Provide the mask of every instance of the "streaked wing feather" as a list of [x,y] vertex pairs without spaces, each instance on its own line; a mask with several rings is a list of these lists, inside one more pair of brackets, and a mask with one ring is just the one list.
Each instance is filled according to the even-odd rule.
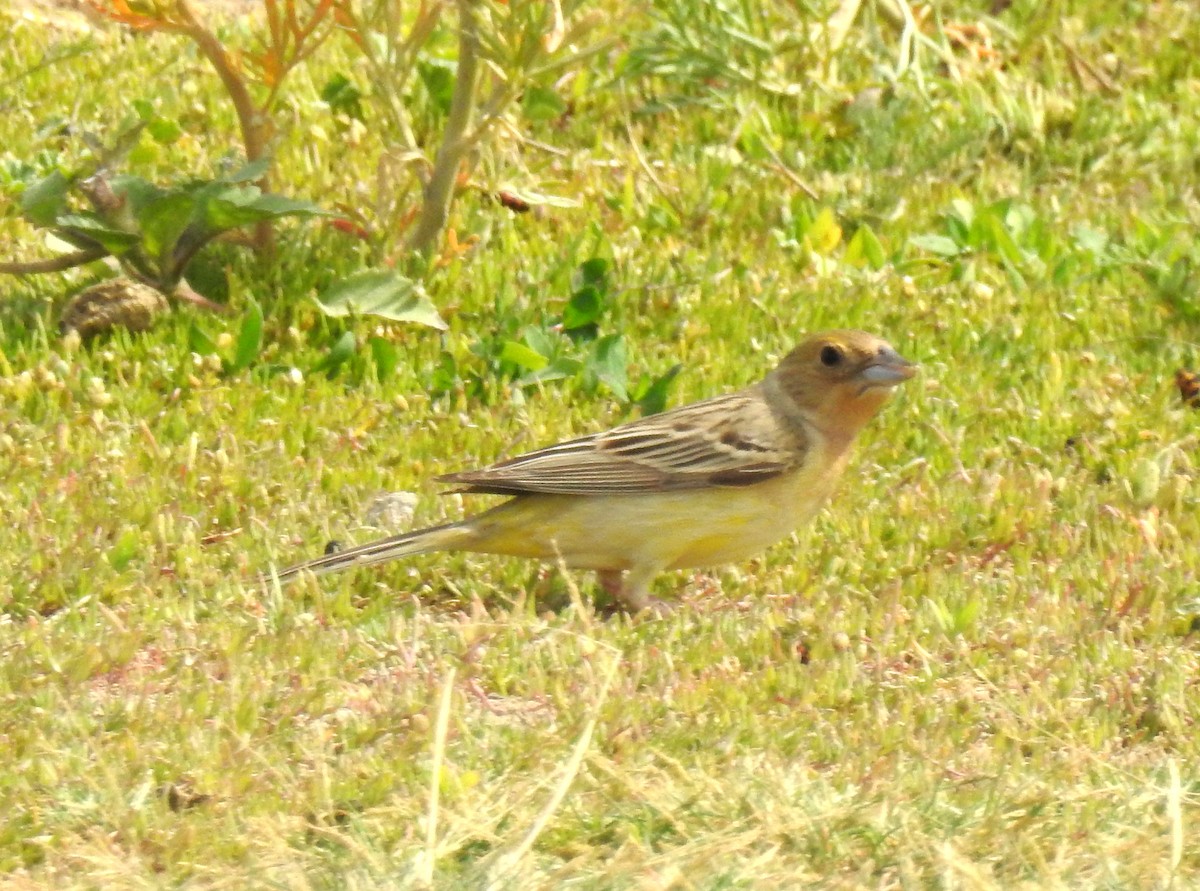
[[793,431],[783,429],[757,391],[751,390],[696,403],[628,423],[614,429],[531,452],[479,470],[450,474],[439,479],[462,486],[459,491],[500,494],[568,494],[577,495],[627,494],[755,484],[781,474],[802,461],[806,445]]

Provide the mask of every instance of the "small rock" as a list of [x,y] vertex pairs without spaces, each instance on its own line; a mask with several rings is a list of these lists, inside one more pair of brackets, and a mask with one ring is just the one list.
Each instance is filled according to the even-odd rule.
[[405,530],[410,526],[418,501],[418,496],[411,492],[402,491],[380,493],[373,498],[366,507],[364,518],[365,525],[389,531],[394,534]]

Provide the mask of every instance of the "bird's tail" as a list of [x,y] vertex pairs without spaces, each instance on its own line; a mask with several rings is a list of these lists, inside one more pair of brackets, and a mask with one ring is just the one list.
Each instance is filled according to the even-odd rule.
[[268,582],[275,578],[280,582],[289,582],[305,571],[320,575],[352,568],[369,566],[403,557],[442,550],[453,550],[461,547],[473,538],[473,530],[467,522],[456,522],[402,534],[378,540],[344,550],[335,552],[278,570],[272,570],[262,574],[261,581]]

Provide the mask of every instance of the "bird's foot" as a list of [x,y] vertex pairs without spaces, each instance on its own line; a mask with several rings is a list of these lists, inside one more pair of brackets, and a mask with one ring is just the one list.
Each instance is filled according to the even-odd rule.
[[665,617],[675,610],[675,605],[650,595],[644,585],[630,585],[625,572],[612,570],[598,571],[598,578],[601,588],[612,597],[611,607],[600,612],[607,617],[622,612],[631,615],[639,615],[646,614],[657,617]]

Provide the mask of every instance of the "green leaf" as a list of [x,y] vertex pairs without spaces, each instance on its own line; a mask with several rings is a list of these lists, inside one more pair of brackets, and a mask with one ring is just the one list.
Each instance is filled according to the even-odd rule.
[[935,234],[911,235],[908,242],[918,248],[942,257],[955,257],[961,252],[959,245],[953,240],[945,236]]
[[1019,266],[1023,264],[1026,258],[1007,227],[1000,217],[989,212],[984,218],[984,223],[991,241],[998,254],[1009,263],[1015,266]]
[[109,252],[115,255],[122,254],[140,242],[140,235],[114,228],[93,214],[66,214],[59,217],[55,227],[70,235],[80,235],[100,245]]
[[199,206],[198,216],[204,229],[209,232],[218,232],[254,224],[269,217],[254,209],[253,202],[262,194],[256,186],[234,186],[215,190],[203,190],[198,194]]
[[146,251],[149,255],[159,258],[169,257],[172,249],[191,221],[195,206],[195,201],[191,195],[181,192],[169,192],[135,210],[137,222],[141,231]]
[[499,355],[500,360],[514,364],[525,370],[536,372],[546,368],[549,364],[549,359],[526,345],[513,341],[505,341]]
[[208,198],[204,203],[203,221],[208,231],[223,231],[289,216],[307,216],[328,215],[328,213],[310,202],[273,194],[264,194],[255,186],[236,186],[226,188]]
[[886,263],[886,258],[883,247],[869,226],[863,224],[855,233],[848,244],[844,258],[847,263],[857,266],[867,265],[876,270],[881,269]]
[[524,386],[536,383],[542,383],[557,380],[571,379],[578,375],[583,366],[579,361],[563,357],[555,360],[541,369],[519,378],[515,383],[519,386]]
[[270,169],[270,158],[261,158],[251,162],[247,163],[230,174],[221,177],[218,181],[229,184],[235,184],[249,182],[255,182],[261,179]]
[[443,350],[436,366],[430,375],[429,386],[431,393],[438,396],[452,392],[458,384],[460,379],[457,363],[452,353]]
[[126,528],[120,535],[115,544],[106,552],[106,560],[115,571],[121,572],[131,563],[139,551],[140,539],[138,531],[132,528]]
[[217,347],[213,339],[194,322],[189,326],[188,335],[188,346],[191,352],[197,353],[202,356],[213,354],[217,352]]
[[677,364],[662,375],[652,380],[643,377],[643,385],[639,386],[639,392],[634,400],[641,410],[643,415],[650,415],[660,413],[665,409],[670,387],[682,369],[682,364]]
[[162,117],[157,117],[147,123],[147,130],[155,141],[161,144],[171,144],[177,141],[183,134],[182,128],[177,121]]
[[113,192],[123,198],[127,209],[137,218],[145,207],[172,192],[191,192],[184,188],[164,189],[140,177],[132,175],[118,175],[113,177],[110,183]]
[[806,233],[806,238],[811,249],[818,255],[827,256],[834,250],[841,241],[842,235],[842,230],[832,209],[824,206],[819,212]]
[[275,219],[290,216],[337,216],[334,212],[325,210],[312,202],[302,199],[296,199],[277,194],[262,194],[249,205],[256,211],[267,215],[267,218]]
[[327,103],[332,112],[342,114],[354,119],[363,120],[363,114],[361,102],[362,93],[347,76],[339,72],[334,74],[326,83],[322,89],[320,95],[321,99]]
[[429,60],[418,63],[418,72],[433,104],[443,114],[448,114],[451,105],[456,77],[456,63],[446,60]]
[[532,121],[541,121],[556,120],[565,113],[567,107],[554,90],[545,87],[533,86],[526,89],[523,102],[523,109],[525,117]]
[[417,283],[390,270],[362,272],[336,283],[316,299],[323,312],[332,317],[342,317],[350,315],[369,315],[401,322],[412,322],[445,331],[447,326],[428,297]]
[[609,260],[601,257],[592,257],[580,264],[578,268],[579,281],[583,284],[590,285],[602,291],[607,291],[607,277],[611,265]]
[[66,209],[66,197],[69,185],[67,178],[60,172],[56,170],[28,186],[21,195],[20,205],[23,214],[33,224],[39,226],[52,226],[58,217]]
[[357,338],[353,331],[346,330],[334,343],[327,354],[313,366],[313,371],[325,371],[330,378],[334,377],[339,369],[354,356],[357,350]]
[[388,379],[393,375],[399,363],[399,353],[394,343],[382,337],[374,336],[369,339],[372,356],[376,367],[377,379],[381,381]]
[[534,326],[530,326],[522,330],[522,339],[530,348],[544,356],[550,357],[556,354],[562,342],[562,338],[555,334]]
[[948,221],[955,224],[964,231],[969,230],[974,223],[976,212],[974,207],[969,201],[960,198],[952,199],[950,210],[947,215]]
[[573,295],[564,310],[562,320],[562,325],[564,329],[569,331],[585,327],[596,323],[603,311],[603,303],[599,290],[588,284]]
[[596,341],[593,352],[586,365],[587,371],[608,387],[619,400],[628,402],[627,381],[627,358],[625,342],[622,335],[613,333]]
[[226,373],[235,373],[248,368],[258,356],[261,351],[263,337],[263,316],[262,311],[258,304],[251,300],[246,314],[242,321],[239,332],[232,361],[226,364]]

